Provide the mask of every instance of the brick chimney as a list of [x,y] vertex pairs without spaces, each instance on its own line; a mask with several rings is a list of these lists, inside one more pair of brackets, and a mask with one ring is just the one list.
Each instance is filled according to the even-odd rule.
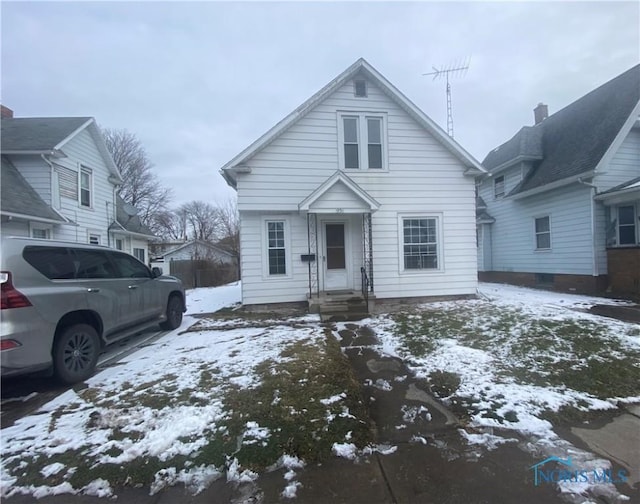
[[535,124],[536,125],[540,123],[547,118],[548,118],[548,106],[542,103],[539,103],[534,110],[534,114]]
[[0,105],[0,117],[3,118],[13,118],[14,113],[12,112],[14,111],[3,105]]

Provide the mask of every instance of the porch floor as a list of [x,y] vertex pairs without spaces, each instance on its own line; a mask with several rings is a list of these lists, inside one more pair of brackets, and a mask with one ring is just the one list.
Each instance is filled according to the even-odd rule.
[[[369,307],[361,292],[352,290],[341,290],[337,291],[325,291],[315,294],[308,298],[309,310],[310,313],[319,313],[322,321],[352,321],[361,320],[369,316]],[[369,294],[369,305],[373,302],[374,298],[373,294]]]

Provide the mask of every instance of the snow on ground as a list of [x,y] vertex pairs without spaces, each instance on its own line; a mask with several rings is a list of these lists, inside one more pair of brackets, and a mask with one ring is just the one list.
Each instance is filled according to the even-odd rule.
[[[268,359],[284,360],[279,354],[286,346],[296,341],[323,341],[324,335],[321,328],[312,326],[295,328],[275,325],[269,328],[246,328],[222,331],[181,332],[196,319],[187,316],[181,327],[128,357],[117,365],[100,372],[87,381],[88,389],[67,391],[42,407],[37,413],[23,418],[2,431],[2,467],[0,473],[0,494],[4,497],[17,493],[35,494],[39,497],[61,493],[89,493],[108,496],[111,492],[108,482],[96,480],[82,488],[73,488],[68,481],[78,469],[72,463],[63,463],[65,455],[80,453],[97,465],[121,466],[143,457],[154,457],[162,461],[197,452],[207,441],[207,434],[215,433],[229,413],[223,409],[222,399],[229,385],[247,387],[256,384],[255,366]],[[154,492],[169,484],[182,482],[196,491],[205,487],[209,481],[220,476],[222,467],[199,466],[178,470],[171,466],[158,472],[150,491]],[[189,313],[211,312],[239,301],[240,285],[236,284],[216,289],[197,289],[186,292]],[[42,469],[43,477],[58,477],[51,486],[16,486],[25,461],[38,459],[49,461]],[[269,432],[253,422],[247,422],[245,438],[260,442]],[[237,470],[237,461],[228,468],[228,476],[242,480],[253,477],[249,472]],[[203,378],[209,381],[201,387]]]
[[[460,383],[452,397],[465,398],[471,406],[469,427],[480,434],[461,433],[470,444],[479,444],[491,449],[504,442],[517,440],[492,435],[501,432],[508,437],[515,432],[527,439],[527,446],[532,452],[565,457],[571,454],[586,467],[590,464],[606,469],[610,464],[574,447],[555,433],[550,422],[543,418],[543,411],[559,411],[564,406],[572,406],[582,411],[615,409],[618,402],[640,402],[640,396],[620,397],[616,395],[600,398],[581,390],[575,390],[564,384],[544,385],[546,371],[559,363],[578,373],[589,364],[589,358],[572,347],[563,330],[577,331],[576,341],[592,339],[600,344],[600,355],[593,355],[594,360],[625,358],[629,355],[637,356],[640,349],[640,329],[635,325],[583,312],[595,304],[628,305],[632,303],[601,298],[557,293],[497,284],[479,284],[480,299],[432,303],[421,306],[422,313],[406,315],[409,321],[418,319],[430,311],[441,316],[441,321],[424,316],[425,324],[440,324],[423,355],[406,344],[408,340],[422,337],[421,332],[408,338],[400,334],[403,330],[389,317],[381,316],[367,321],[381,341],[380,350],[386,354],[403,358],[417,377],[427,378],[435,371],[453,373],[459,377]],[[542,327],[549,334],[537,333],[539,344],[520,352],[520,346],[531,344],[531,327],[541,321],[546,323]],[[598,492],[616,496],[615,486],[599,484]],[[455,317],[465,324],[448,326],[447,322]],[[506,327],[502,317],[510,315]],[[586,334],[580,335],[580,328],[584,328]],[[597,328],[588,333],[588,327]]]
[[224,307],[231,306],[241,302],[241,282],[238,281],[227,285],[215,288],[198,288],[187,290],[187,310],[186,315],[190,315],[214,312]]

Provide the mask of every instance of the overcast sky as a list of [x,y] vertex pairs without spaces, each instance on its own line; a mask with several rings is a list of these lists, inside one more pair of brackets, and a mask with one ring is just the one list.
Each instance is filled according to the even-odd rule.
[[346,68],[362,56],[446,131],[445,81],[421,75],[435,67],[471,61],[466,75],[452,79],[453,113],[456,140],[481,162],[490,149],[509,139],[521,126],[533,124],[533,109],[539,101],[548,104],[550,114],[640,62],[640,2],[472,2],[350,2],[346,3],[152,2],[1,2],[2,54],[2,103],[15,111],[15,117],[56,116],[93,116],[102,127],[130,130],[142,141],[162,183],[174,190],[173,206],[196,199],[216,203],[233,195],[218,172],[219,168]]

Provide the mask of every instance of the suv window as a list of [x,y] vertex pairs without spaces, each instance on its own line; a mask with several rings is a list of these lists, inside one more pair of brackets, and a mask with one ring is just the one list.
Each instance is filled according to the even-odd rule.
[[67,248],[63,247],[28,246],[24,248],[23,257],[28,263],[45,276],[50,279],[74,279],[76,269],[72,258]]
[[122,253],[112,253],[111,256],[118,270],[118,277],[133,278],[150,278],[150,274],[149,270],[146,266],[130,255]]
[[71,249],[77,266],[77,278],[85,279],[94,278],[102,279],[111,278],[116,278],[116,271],[106,252],[86,249]]

